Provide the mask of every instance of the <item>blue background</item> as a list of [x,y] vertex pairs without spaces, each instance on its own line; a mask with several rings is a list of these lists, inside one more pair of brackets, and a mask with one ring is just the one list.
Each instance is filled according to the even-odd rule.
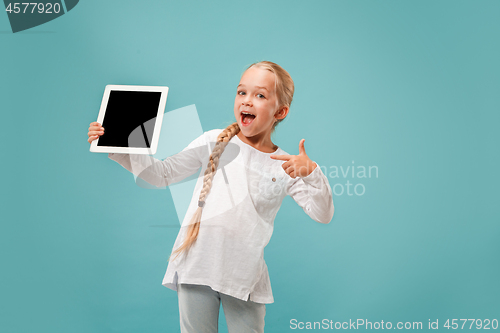
[[[3,145],[0,250],[2,263],[0,324],[4,332],[174,332],[179,330],[177,294],[161,285],[168,257],[179,228],[153,226],[179,224],[170,192],[146,189],[136,185],[132,175],[104,154],[90,153],[87,134],[89,123],[96,120],[105,84],[168,85],[170,89],[166,111],[196,104],[203,130],[221,128],[234,121],[233,102],[241,74],[250,63],[266,59],[282,65],[294,78],[296,93],[287,119],[279,125],[272,140],[290,154],[298,154],[298,142],[304,137],[307,155],[323,167],[378,166],[378,178],[329,177],[330,184],[364,184],[364,195],[334,195],[335,215],[330,225],[322,225],[311,220],[289,196],[276,217],[274,235],[265,252],[276,303],[267,306],[266,332],[290,332],[290,320],[306,321],[364,319],[375,322],[421,321],[426,329],[428,321],[439,319],[440,331],[447,318],[500,319],[499,166],[500,1],[216,1],[81,1],[72,11],[48,23],[13,35],[6,14],[0,14],[1,61],[0,100]],[[225,331],[221,308],[221,332]]]

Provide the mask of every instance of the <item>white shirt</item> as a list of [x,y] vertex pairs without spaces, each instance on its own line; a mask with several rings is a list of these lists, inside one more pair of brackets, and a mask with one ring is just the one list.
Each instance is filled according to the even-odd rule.
[[[265,153],[258,150],[234,136],[229,142],[220,158],[219,163],[210,192],[206,198],[202,213],[199,234],[188,253],[181,254],[174,260],[170,259],[162,285],[176,291],[178,282],[210,286],[214,290],[246,301],[250,300],[259,303],[274,303],[268,271],[264,258],[264,249],[272,236],[274,219],[285,196],[290,195],[311,218],[320,223],[329,223],[333,217],[334,209],[331,187],[326,177],[318,166],[308,176],[292,178],[280,166],[286,161],[270,159],[270,155],[290,155],[280,148],[272,153]],[[164,187],[180,181],[201,169],[189,207],[172,250],[177,249],[184,240],[188,224],[198,206],[199,195],[203,186],[204,173],[209,161],[209,156],[222,129],[215,129],[206,132],[192,142],[178,154],[168,157],[162,161],[147,155],[129,154],[108,154],[110,158],[149,183],[158,187]]]

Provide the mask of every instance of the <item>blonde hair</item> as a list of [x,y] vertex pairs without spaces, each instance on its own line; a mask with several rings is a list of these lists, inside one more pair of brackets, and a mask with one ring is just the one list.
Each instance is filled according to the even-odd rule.
[[[175,254],[174,260],[183,252],[188,251],[197,238],[199,231],[202,212],[206,199],[212,186],[212,181],[217,169],[219,159],[229,142],[240,130],[238,123],[234,122],[228,126],[221,132],[217,138],[215,146],[209,158],[209,162],[205,171],[203,185],[198,202],[198,207],[193,216],[189,224],[184,242],[173,252],[171,256]],[[270,61],[260,61],[250,65],[245,71],[253,67],[265,69],[275,74],[276,109],[283,106],[290,107],[293,98],[294,90],[294,83],[289,73],[280,66]],[[272,131],[274,131],[277,124],[281,122],[284,118],[276,121],[273,125]]]

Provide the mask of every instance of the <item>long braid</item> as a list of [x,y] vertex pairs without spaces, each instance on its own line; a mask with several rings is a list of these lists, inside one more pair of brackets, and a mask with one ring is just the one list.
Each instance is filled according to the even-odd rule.
[[224,151],[231,138],[237,134],[240,130],[238,123],[234,121],[234,123],[225,128],[219,135],[214,148],[209,158],[209,162],[205,171],[203,185],[199,198],[198,207],[193,216],[189,224],[185,239],[182,245],[171,254],[175,254],[174,260],[184,251],[188,251],[192,244],[196,241],[199,231],[202,212],[206,198],[210,192],[212,185],[212,181],[218,166],[220,157]]

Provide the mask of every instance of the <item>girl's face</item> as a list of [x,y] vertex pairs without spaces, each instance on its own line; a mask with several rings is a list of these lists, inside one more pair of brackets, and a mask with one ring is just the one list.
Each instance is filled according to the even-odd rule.
[[[273,73],[267,70],[256,67],[252,67],[245,71],[237,88],[237,93],[234,106],[234,113],[242,134],[249,138],[258,135],[263,139],[267,138],[267,134],[271,133],[272,127],[276,119],[274,116],[277,110],[277,98],[275,90],[275,77]],[[246,115],[243,113],[249,113],[252,115]]]

